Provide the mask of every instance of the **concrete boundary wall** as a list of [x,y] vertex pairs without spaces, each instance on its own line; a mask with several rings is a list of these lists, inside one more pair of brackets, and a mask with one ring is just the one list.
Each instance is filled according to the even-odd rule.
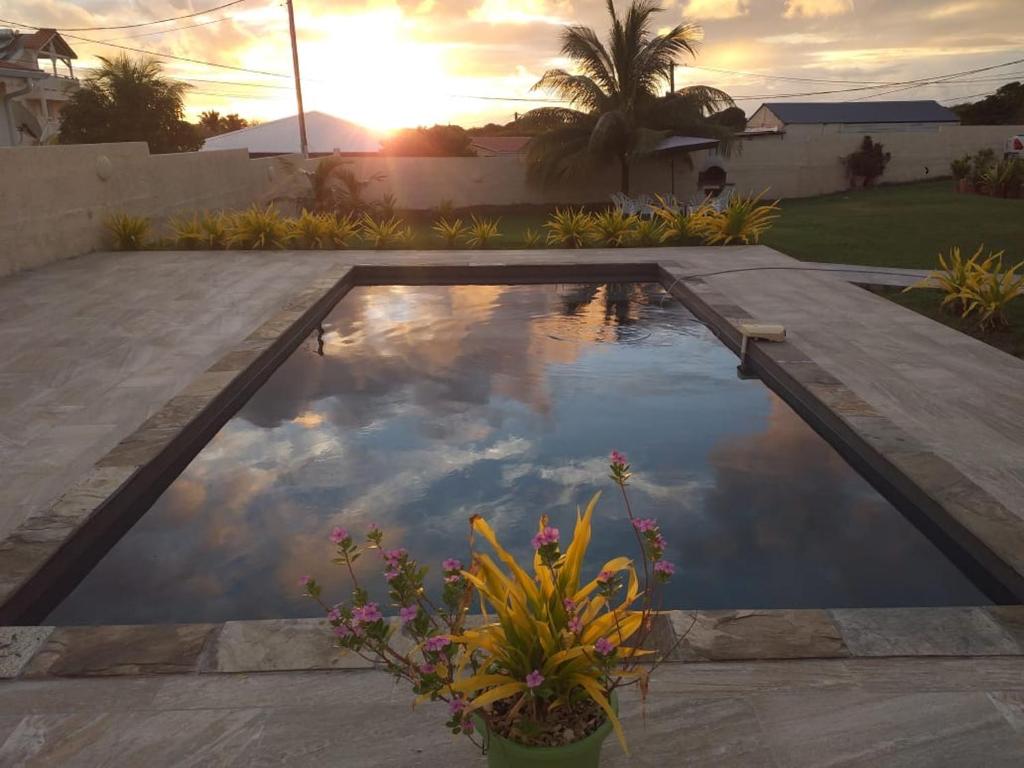
[[243,150],[150,156],[146,143],[131,143],[0,148],[0,277],[108,246],[102,220],[111,213],[122,211],[161,220],[172,214],[210,208],[230,208],[244,206],[265,196],[271,182],[272,160],[250,160]]
[[[229,209],[308,193],[308,183],[293,171],[300,165],[296,159],[250,159],[242,149],[152,156],[144,143],[0,148],[0,277],[108,246],[102,222],[109,213],[121,211],[153,218],[158,230],[168,216],[206,209]],[[632,172],[632,192],[666,193],[673,188],[682,200],[699,195],[698,172],[716,164],[723,167],[740,192],[768,191],[770,198],[804,197],[840,191],[848,186],[839,158],[856,149],[864,135],[837,125],[790,126],[784,134],[745,139],[727,157],[708,149],[675,159],[661,158],[636,162]],[[357,157],[349,160],[358,177],[385,176],[366,191],[371,199],[390,192],[401,209],[431,209],[448,200],[457,206],[602,203],[619,187],[615,168],[587,180],[544,191],[528,185],[522,157]],[[893,155],[884,182],[903,182],[948,175],[951,159],[987,146],[1001,153],[1007,137],[1024,132],[1024,126],[951,126],[919,131],[884,131],[873,134]]]

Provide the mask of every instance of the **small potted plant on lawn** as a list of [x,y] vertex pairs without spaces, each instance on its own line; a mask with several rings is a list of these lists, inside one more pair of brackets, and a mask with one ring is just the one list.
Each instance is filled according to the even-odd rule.
[[[641,574],[630,557],[620,556],[605,563],[592,580],[582,584],[585,554],[591,538],[593,516],[599,494],[577,515],[572,540],[565,545],[560,532],[542,515],[532,541],[533,561],[524,567],[503,547],[487,522],[475,514],[470,520],[470,564],[449,558],[442,563],[443,585],[436,601],[424,587],[427,571],[402,548],[387,549],[384,531],[372,525],[361,544],[345,529],[335,528],[329,536],[338,549],[335,562],[346,568],[353,587],[350,599],[334,605],[324,598],[320,584],[310,576],[301,579],[307,594],[321,605],[339,646],[382,665],[397,678],[407,681],[420,700],[446,701],[449,715],[446,725],[453,733],[465,735],[486,752],[489,766],[558,766],[569,768],[598,765],[603,740],[613,730],[625,750],[627,744],[618,718],[617,689],[636,684],[643,695],[651,667],[638,662],[652,652],[642,649],[651,630],[661,586],[671,578],[675,568],[663,558],[666,544],[656,520],[634,518],[627,493],[631,467],[620,453],[611,454],[611,478],[621,490],[627,518],[639,546]],[[353,566],[356,560],[373,552],[379,557],[388,589],[390,608],[371,601]],[[475,549],[477,536],[492,552]],[[471,607],[479,606],[480,615],[471,615]]]

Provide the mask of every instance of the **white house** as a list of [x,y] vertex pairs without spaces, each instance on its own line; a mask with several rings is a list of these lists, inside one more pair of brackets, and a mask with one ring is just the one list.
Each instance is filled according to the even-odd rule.
[[74,76],[72,61],[78,56],[59,33],[52,29],[41,29],[32,33],[24,33],[0,27],[0,146],[15,146],[45,143],[59,131],[61,108],[79,86],[79,82]]
[[841,133],[863,133],[919,131],[934,132],[942,126],[959,124],[959,119],[955,113],[933,100],[908,101],[799,102],[771,102],[762,104],[747,121],[746,133],[781,132],[795,126],[811,126],[830,127]]
[[[305,120],[309,155],[314,156],[337,154],[358,156],[378,154],[380,148],[380,140],[372,131],[358,124],[318,111],[305,112]],[[265,157],[300,152],[298,116],[290,116],[210,137],[204,143],[201,150],[246,149],[252,157]]]

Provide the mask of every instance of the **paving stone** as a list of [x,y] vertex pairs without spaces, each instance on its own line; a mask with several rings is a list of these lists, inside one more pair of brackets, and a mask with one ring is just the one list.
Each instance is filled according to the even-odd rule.
[[46,676],[82,676],[164,674],[196,671],[204,646],[217,625],[207,624],[181,625],[109,626],[62,627],[55,629],[21,674],[25,677]]
[[1017,654],[1021,652],[1014,638],[982,608],[953,607],[945,608],[863,609],[831,611],[851,652],[857,656],[973,656]]
[[327,669],[372,669],[373,664],[352,652],[338,648],[334,643],[326,622],[318,619],[304,620],[231,621],[226,623],[218,637],[212,667],[216,672],[240,672]]
[[24,627],[0,627],[0,679],[8,679],[17,677],[38,649],[52,632],[54,627],[42,626],[26,626]]
[[1001,692],[990,692],[988,696],[998,710],[1012,727],[1020,734],[1024,735],[1024,692],[1015,691],[1011,692],[999,691]]
[[1016,640],[1019,648],[1019,653],[1024,654],[1024,605],[1006,605],[1004,606],[989,606],[984,609],[989,616],[1012,637]]
[[672,612],[672,623],[677,638],[683,638],[672,655],[676,659],[714,661],[754,659],[821,658],[840,658],[849,655],[838,629],[825,611],[815,610],[775,610],[771,611],[741,610],[731,611]]

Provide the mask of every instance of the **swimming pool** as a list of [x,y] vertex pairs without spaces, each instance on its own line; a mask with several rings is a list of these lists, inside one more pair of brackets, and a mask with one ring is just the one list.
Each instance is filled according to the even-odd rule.
[[[318,332],[289,357],[50,616],[45,623],[84,624],[191,622],[319,615],[297,585],[299,575],[315,572],[329,594],[344,587],[326,535],[334,524],[358,531],[374,522],[426,564],[465,555],[467,519],[476,512],[488,518],[510,550],[525,554],[539,513],[546,512],[566,532],[576,508],[596,490],[615,490],[607,478],[607,455],[613,448],[627,453],[634,466],[633,503],[640,515],[658,517],[679,570],[666,593],[663,608],[767,608],[921,606],[989,603],[983,592],[761,381],[737,378],[735,357],[691,313],[656,284],[573,284],[552,285],[380,286],[353,288],[327,317]],[[604,494],[588,561],[593,570],[612,555],[632,554],[629,528],[614,493]]]

